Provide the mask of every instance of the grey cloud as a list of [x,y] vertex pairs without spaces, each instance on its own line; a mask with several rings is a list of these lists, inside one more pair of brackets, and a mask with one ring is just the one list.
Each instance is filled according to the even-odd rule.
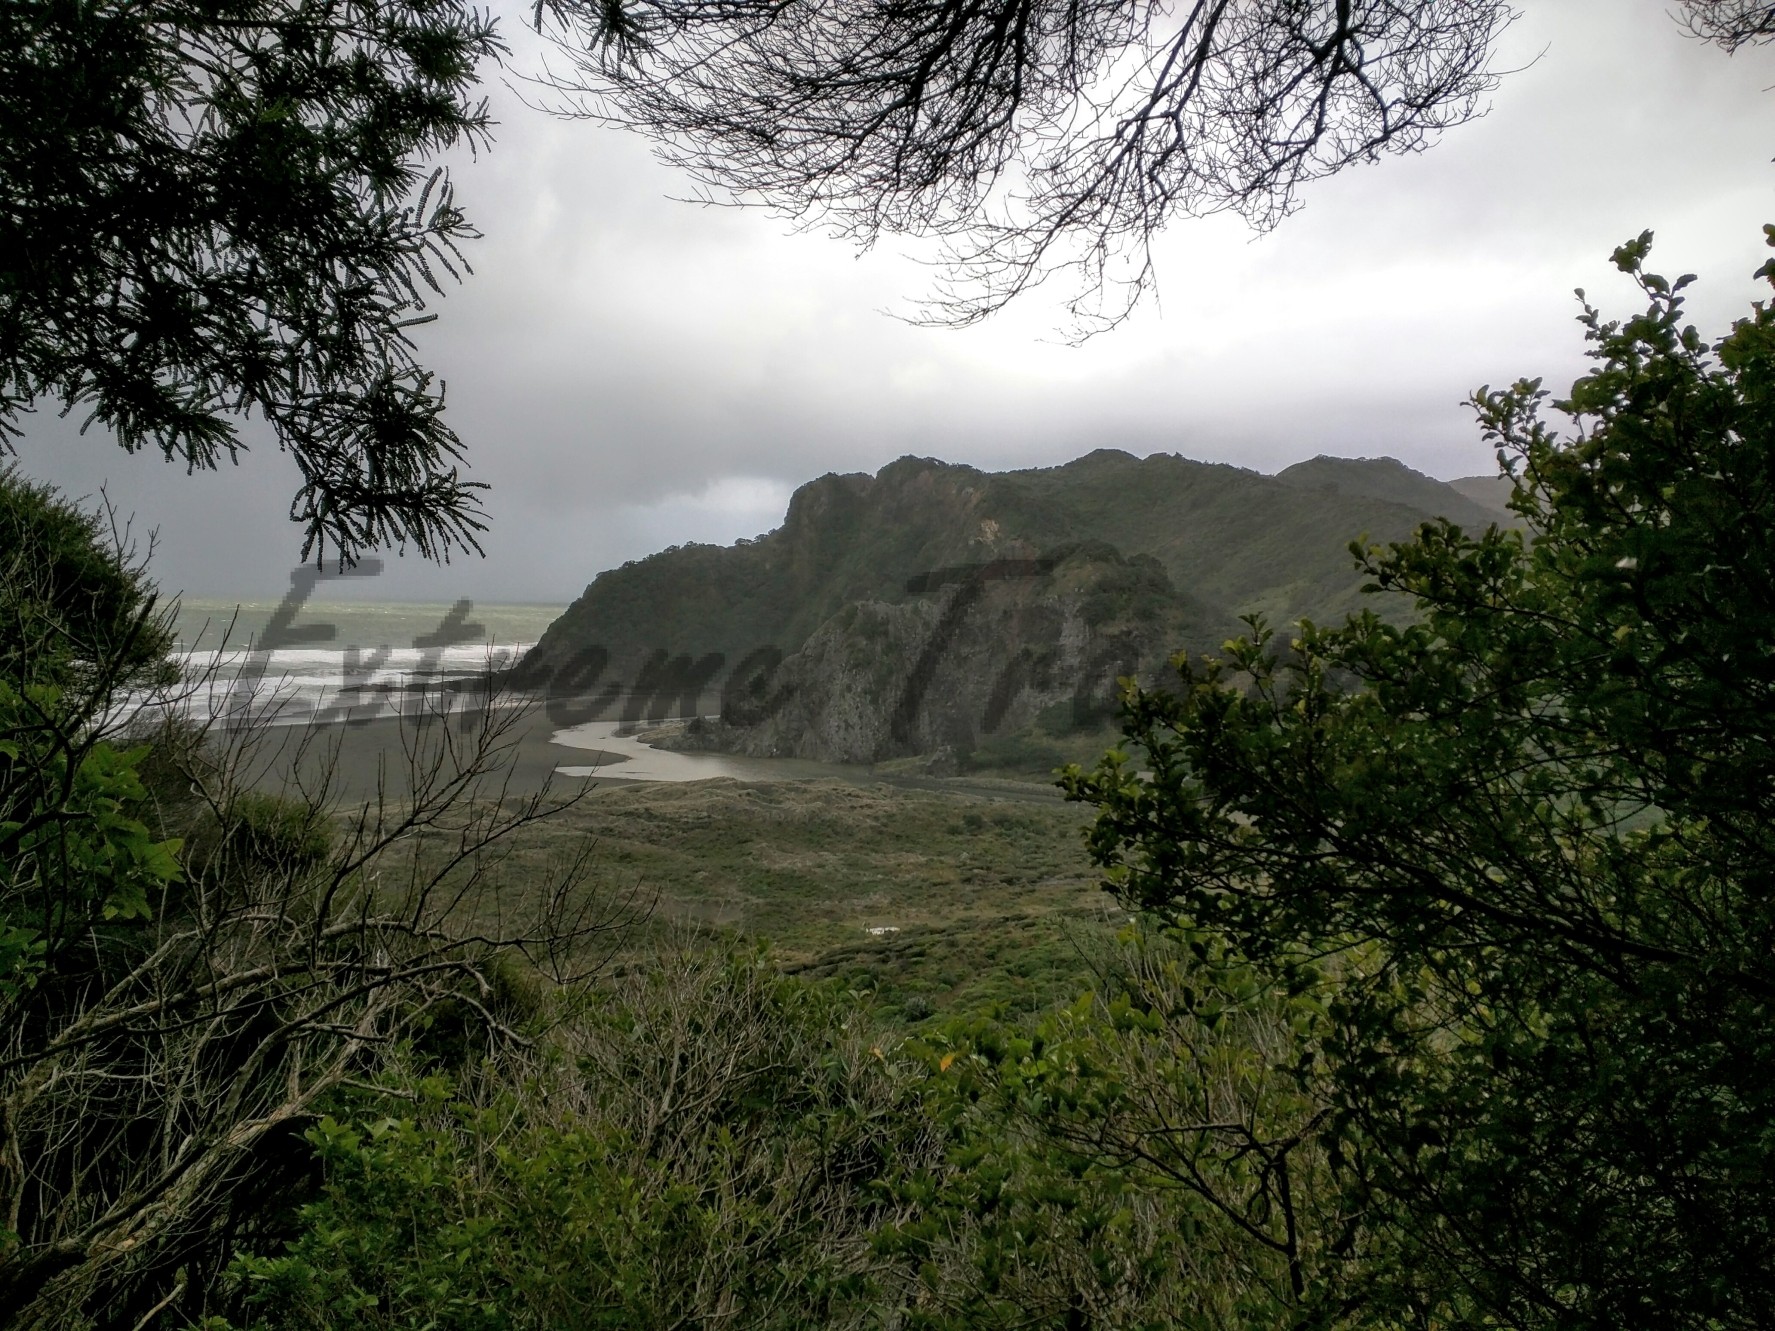
[[[674,542],[748,535],[773,524],[792,485],[828,470],[871,470],[908,451],[991,467],[1050,465],[1097,446],[1170,451],[1273,470],[1318,453],[1391,454],[1438,476],[1488,470],[1492,462],[1461,400],[1476,386],[1539,373],[1560,388],[1585,367],[1571,288],[1582,285],[1608,310],[1632,309],[1633,291],[1605,262],[1611,247],[1649,225],[1658,231],[1657,266],[1703,274],[1690,306],[1700,327],[1717,332],[1753,297],[1775,147],[1770,51],[1731,57],[1683,38],[1656,2],[1533,0],[1500,61],[1530,66],[1505,80],[1492,115],[1417,157],[1391,160],[1321,183],[1277,233],[1254,240],[1231,218],[1174,225],[1160,247],[1161,302],[1080,349],[1055,344],[1056,309],[1047,292],[966,333],[915,328],[883,316],[930,281],[916,245],[864,255],[765,215],[671,201],[688,189],[629,135],[542,116],[496,85],[500,138],[488,157],[455,164],[460,199],[486,235],[469,253],[477,274],[443,301],[421,347],[449,385],[450,414],[491,494],[488,557],[441,570],[394,560],[377,591],[389,598],[557,599],[572,596],[600,569]],[[33,425],[25,466],[86,492],[101,480],[165,534],[158,566],[166,583],[209,594],[276,595],[300,541],[284,518],[294,470],[265,446],[227,475],[189,478],[155,458],[127,458],[101,438],[78,440],[54,420]]]

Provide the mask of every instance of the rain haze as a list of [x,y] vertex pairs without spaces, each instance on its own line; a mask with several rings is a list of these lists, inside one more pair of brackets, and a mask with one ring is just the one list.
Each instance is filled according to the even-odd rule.
[[[1633,311],[1638,293],[1607,262],[1612,247],[1648,228],[1655,232],[1654,271],[1699,273],[1688,309],[1711,337],[1754,297],[1775,168],[1775,56],[1765,47],[1730,56],[1684,36],[1659,0],[1532,0],[1496,54],[1505,76],[1489,115],[1418,155],[1390,158],[1306,188],[1302,211],[1263,237],[1232,217],[1173,223],[1157,249],[1159,291],[1123,325],[1076,348],[1060,340],[1062,288],[1039,290],[971,330],[935,330],[901,321],[933,279],[918,246],[887,243],[869,253],[762,212],[680,202],[690,187],[632,134],[544,114],[519,79],[539,58],[508,19],[515,56],[486,83],[500,123],[491,153],[451,163],[461,204],[485,235],[468,253],[475,275],[449,291],[420,340],[423,358],[448,384],[449,416],[468,446],[473,478],[489,483],[486,555],[438,568],[412,557],[388,559],[378,599],[566,601],[601,570],[679,542],[727,542],[776,527],[795,486],[826,471],[872,471],[907,452],[995,469],[1055,465],[1098,447],[1170,452],[1272,472],[1313,455],[1392,456],[1443,479],[1494,470],[1464,398],[1477,387],[1539,374],[1559,390],[1584,368],[1575,286],[1610,314]],[[158,539],[153,570],[164,589],[212,597],[275,598],[287,586],[302,534],[287,518],[295,467],[249,425],[241,465],[197,476],[42,410],[18,447],[24,470],[77,494],[106,493]]]

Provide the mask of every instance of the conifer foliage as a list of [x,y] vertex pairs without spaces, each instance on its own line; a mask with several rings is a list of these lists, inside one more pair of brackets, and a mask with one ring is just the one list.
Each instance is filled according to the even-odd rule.
[[351,558],[364,547],[409,542],[430,558],[475,542],[478,487],[458,477],[461,443],[442,419],[443,390],[416,361],[406,333],[444,278],[462,270],[459,243],[475,234],[456,204],[447,176],[423,160],[457,143],[484,144],[490,125],[484,103],[470,101],[477,63],[500,52],[491,18],[461,0],[151,0],[22,0],[0,9],[0,77],[8,107],[0,123],[0,441],[38,399],[55,402],[110,431],[127,450],[152,446],[193,468],[213,468],[242,449],[233,416],[260,414],[302,470],[291,516],[304,525],[309,549]]

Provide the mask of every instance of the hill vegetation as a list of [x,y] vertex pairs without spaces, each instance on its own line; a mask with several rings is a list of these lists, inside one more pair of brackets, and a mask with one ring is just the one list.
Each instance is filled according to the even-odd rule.
[[587,645],[601,645],[617,662],[635,662],[658,648],[694,656],[721,651],[731,662],[765,644],[791,654],[841,608],[858,601],[904,602],[909,579],[930,571],[1004,558],[1033,557],[1079,542],[1100,542],[1127,556],[1150,555],[1203,606],[1227,620],[1256,611],[1284,621],[1306,616],[1328,620],[1357,604],[1360,583],[1347,552],[1350,540],[1363,535],[1380,542],[1405,538],[1423,521],[1444,515],[1476,530],[1500,518],[1448,485],[1420,475],[1391,460],[1316,459],[1276,476],[1159,453],[1144,459],[1104,448],[1060,467],[994,473],[931,459],[904,457],[875,474],[828,474],[797,489],[781,528],[730,547],[695,545],[675,548],[600,574],[542,638],[520,680],[537,683]]
[[[553,801],[488,786],[512,712],[491,708],[414,720],[409,795],[338,805],[325,783],[251,791],[251,732],[119,728],[119,690],[162,677],[168,623],[140,566],[56,495],[0,482],[29,549],[0,561],[1,606],[25,645],[0,668],[0,1329],[82,1331],[752,1327],[954,1331],[1103,1327],[1759,1331],[1775,1319],[1770,1263],[1775,742],[1771,659],[1775,313],[1760,304],[1711,350],[1681,319],[1680,287],[1641,272],[1646,236],[1616,254],[1650,304],[1618,325],[1586,311],[1598,366],[1560,403],[1577,437],[1555,434],[1534,380],[1474,399],[1514,472],[1511,527],[1437,522],[1361,556],[1366,576],[1408,598],[1410,614],[1295,627],[1285,648],[1264,627],[1123,696],[1118,745],[1055,794],[982,778],[940,793],[843,782],[630,787]],[[958,604],[984,637],[1063,642],[1192,631],[1162,559],[1087,543],[909,577],[902,599],[847,602],[795,655],[866,674],[868,625],[939,632]],[[1381,469],[1314,463],[1278,485],[1313,502],[1418,484]],[[966,692],[933,668],[932,691]]]
[[[1055,725],[1062,704],[1076,723],[1098,722],[1113,709],[1119,675],[1158,679],[1171,651],[1216,649],[1252,613],[1280,622],[1339,618],[1357,604],[1361,588],[1348,551],[1350,539],[1401,540],[1435,516],[1481,531],[1502,515],[1392,460],[1315,459],[1273,476],[1161,454],[1142,459],[1106,448],[1059,467],[992,474],[929,459],[903,458],[874,475],[827,475],[798,489],[782,527],[752,542],[676,548],[600,575],[550,628],[519,670],[518,682],[601,696],[603,714],[628,718],[720,709],[728,728],[698,742],[753,753],[864,762],[951,750],[965,758],[999,736]],[[1405,601],[1370,605],[1392,620],[1409,614]]]
[[1438,1308],[1429,1325],[1748,1328],[1775,1318],[1769,1250],[1775,1179],[1775,1049],[1768,1024],[1774,972],[1775,668],[1760,644],[1772,621],[1770,516],[1775,507],[1775,315],[1761,302],[1711,349],[1683,318],[1682,286],[1642,271],[1649,233],[1614,255],[1646,295],[1644,313],[1617,323],[1584,311],[1595,368],[1553,406],[1572,423],[1569,438],[1549,424],[1538,380],[1475,395],[1487,432],[1520,472],[1513,504],[1530,530],[1469,534],[1445,523],[1363,561],[1373,582],[1410,593],[1421,616],[1402,628],[1368,615],[1298,631],[1285,652],[1257,634],[1214,660],[1184,662],[1172,687],[1128,699],[1124,747],[1067,785],[1099,808],[1093,853],[1117,891],[1252,968],[1265,987],[1311,997],[1312,1071],[1352,1198],[1376,1209],[1374,1284],[1400,1303]]

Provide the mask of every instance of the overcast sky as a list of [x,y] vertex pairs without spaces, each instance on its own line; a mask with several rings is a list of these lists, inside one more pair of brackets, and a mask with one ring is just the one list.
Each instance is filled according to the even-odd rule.
[[[1271,471],[1316,454],[1395,457],[1444,479],[1494,470],[1463,399],[1476,386],[1537,374],[1563,389],[1584,366],[1574,286],[1610,311],[1630,312],[1637,294],[1606,262],[1612,247],[1648,227],[1656,231],[1655,271],[1699,273],[1689,310],[1711,336],[1755,298],[1763,221],[1775,220],[1775,49],[1728,56],[1683,37],[1659,0],[1525,0],[1498,64],[1529,67],[1505,79],[1488,118],[1451,132],[1429,152],[1352,170],[1308,189],[1302,213],[1257,239],[1234,218],[1175,223],[1159,247],[1160,298],[1119,329],[1075,349],[1055,340],[1061,314],[1041,293],[970,331],[932,331],[892,319],[930,280],[913,252],[855,250],[758,213],[673,202],[687,187],[633,136],[532,111],[493,74],[499,138],[492,153],[455,169],[459,200],[486,236],[469,253],[477,273],[445,299],[421,349],[448,384],[449,417],[470,446],[474,477],[492,484],[487,556],[436,570],[409,556],[375,581],[375,599],[568,600],[600,570],[685,540],[726,542],[777,526],[793,487],[825,471],[873,470],[908,452],[995,469],[1052,465],[1101,446],[1171,452]],[[276,598],[286,587],[301,535],[286,519],[295,468],[270,445],[220,474],[195,476],[50,417],[34,419],[19,454],[27,471],[85,495],[100,486],[160,537],[155,567],[163,588],[205,596]]]

